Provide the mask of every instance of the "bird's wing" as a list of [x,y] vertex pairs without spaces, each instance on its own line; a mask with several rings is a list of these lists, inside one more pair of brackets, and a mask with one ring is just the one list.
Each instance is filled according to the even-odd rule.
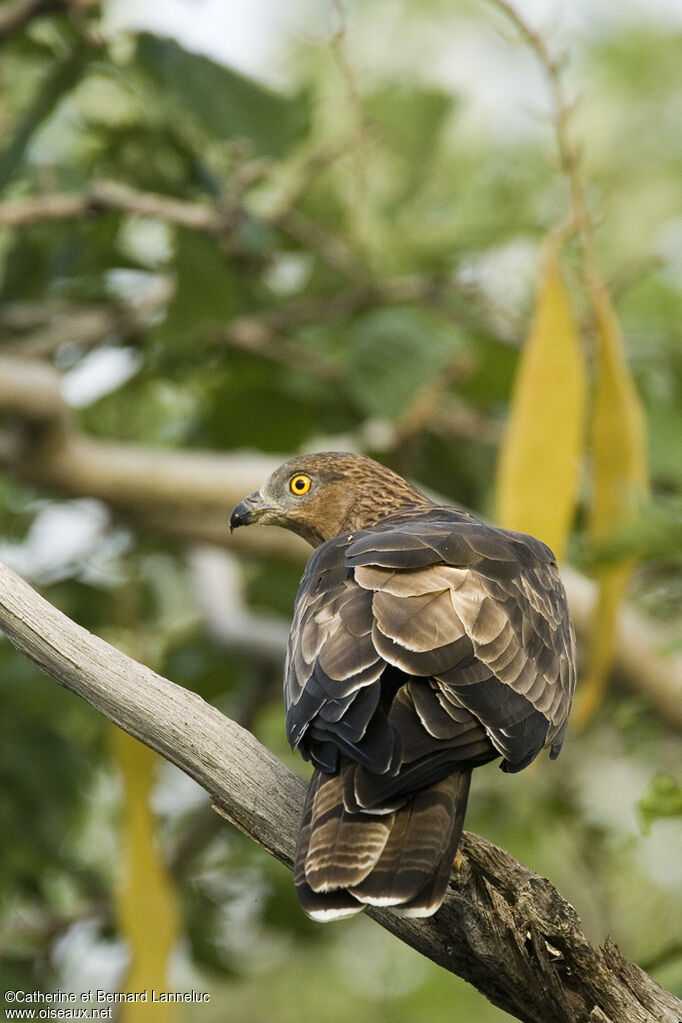
[[[552,552],[540,541],[525,535],[487,526],[469,517],[437,510],[389,528],[368,531],[348,549],[346,560],[358,585],[372,594],[373,645],[386,661],[411,675],[430,675],[437,704],[455,719],[464,707],[481,722],[507,770],[520,770],[547,744],[553,757],[559,754],[575,684],[575,638],[565,595]],[[419,704],[428,687],[414,688],[416,710],[429,728],[429,707]]]
[[376,713],[381,695],[380,677],[387,666],[372,640],[372,594],[355,583],[345,564],[348,540],[341,537],[322,544],[310,558],[299,588],[286,658],[284,687],[287,735],[290,743],[323,770],[332,771],[337,767],[339,752],[345,752],[374,771],[383,772],[394,768],[397,754],[395,735],[384,715]]
[[334,771],[343,753],[358,765],[347,782],[347,807],[366,806],[401,797],[452,772],[501,755],[506,769],[519,770],[549,742],[558,754],[573,689],[573,633],[552,553],[537,540],[485,526],[468,516],[444,509],[384,521],[372,529],[323,543],[310,559],[298,593],[285,674],[288,739],[323,770]]

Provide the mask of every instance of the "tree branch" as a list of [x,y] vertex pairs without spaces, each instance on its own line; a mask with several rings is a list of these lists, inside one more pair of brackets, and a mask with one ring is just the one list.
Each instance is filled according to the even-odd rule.
[[[197,546],[188,553],[188,562],[195,602],[200,612],[205,629],[214,640],[230,651],[245,653],[252,659],[279,670],[284,661],[289,632],[289,622],[283,616],[256,614],[249,609],[242,597],[242,578],[236,558],[231,554],[214,546]],[[249,725],[240,715],[240,722]]]
[[394,306],[424,303],[437,310],[444,320],[483,334],[506,346],[518,345],[518,338],[502,331],[482,315],[455,306],[451,299],[460,290],[457,284],[445,275],[405,275],[362,283],[348,290],[326,295],[307,296],[264,312],[234,318],[223,325],[218,325],[209,332],[209,338],[215,344],[242,349],[322,379],[337,380],[342,378],[342,367],[337,361],[287,343],[281,336],[306,325],[342,321],[382,305]]
[[[97,497],[134,524],[185,541],[214,544],[239,553],[292,560],[302,565],[308,545],[284,530],[251,531],[242,529],[232,538],[227,526],[230,511],[244,495],[258,488],[269,473],[287,456],[243,453],[184,452],[94,440],[77,431],[60,396],[58,373],[41,363],[0,357],[0,413],[8,412],[30,428],[0,437],[0,464],[17,478],[74,497]],[[665,655],[666,637],[657,627],[628,608],[620,617],[617,650],[617,668],[630,688],[644,694],[658,714],[674,727],[682,728],[682,705],[679,680],[682,675],[682,653],[672,650]],[[578,633],[585,635],[591,626],[595,601],[595,584],[566,565],[561,569]]]
[[[0,202],[0,226],[15,228],[47,221],[69,220],[112,210],[124,213],[152,217],[223,239],[234,234],[241,222],[242,210],[236,196],[227,194],[223,203],[213,205],[203,202],[181,199],[158,193],[135,189],[114,181],[93,182],[84,192],[50,192],[30,197]],[[360,266],[357,257],[345,242],[293,208],[278,212],[267,222],[306,247],[314,250],[320,259],[337,272],[358,284],[365,281],[368,272]],[[237,181],[241,188],[244,181]]]
[[117,301],[108,304],[29,301],[7,303],[0,311],[0,332],[3,356],[17,355],[24,359],[48,358],[61,350],[62,346],[73,345],[81,349],[90,349],[106,342],[120,342],[148,328],[154,319],[169,302],[174,292],[174,285],[170,278],[160,276],[140,290],[133,299],[122,302]]
[[[611,942],[596,948],[585,939],[576,911],[560,897],[552,885],[479,836],[466,834],[462,844],[463,861],[451,881],[444,907],[430,920],[404,920],[383,909],[369,911],[376,921],[424,955],[473,984],[495,1004],[528,1023],[595,1021],[618,1023],[680,1023],[682,1004],[621,955]],[[219,810],[248,836],[291,869],[306,784],[245,730],[194,694],[160,676],[72,622],[9,569],[0,565],[0,626],[17,649],[55,681],[83,698],[109,719],[170,760],[207,790]]]
[[568,182],[572,211],[573,225],[579,237],[582,253],[584,277],[589,286],[591,278],[602,284],[595,251],[592,220],[589,212],[585,184],[580,169],[581,153],[571,134],[572,107],[565,97],[561,74],[563,59],[553,57],[543,36],[532,28],[523,15],[507,0],[489,0],[515,27],[521,37],[534,53],[546,78],[553,109],[553,118],[561,168]]
[[156,217],[184,227],[220,236],[234,229],[234,211],[229,211],[226,217],[218,207],[204,203],[179,199],[158,193],[141,191],[112,181],[94,182],[85,192],[52,192],[26,198],[10,200],[0,203],[0,225],[7,227],[19,227],[38,222],[70,219],[109,210],[144,216]]

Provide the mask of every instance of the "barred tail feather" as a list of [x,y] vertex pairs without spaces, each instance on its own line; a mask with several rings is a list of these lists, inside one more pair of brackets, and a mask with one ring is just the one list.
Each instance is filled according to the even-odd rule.
[[444,899],[461,838],[466,810],[472,772],[466,771],[454,775],[446,780],[454,783],[453,800],[454,809],[451,832],[446,850],[428,880],[413,899],[394,908],[395,914],[406,917],[427,917],[433,915],[440,907]]
[[404,806],[390,813],[348,812],[343,804],[343,779],[337,775],[325,775],[316,771],[310,784],[296,852],[295,881],[302,907],[314,920],[332,920],[361,912],[365,905],[390,906],[397,912],[412,916],[429,916],[438,909],[444,897],[462,829],[469,788],[470,772],[459,772],[419,791],[407,800]]

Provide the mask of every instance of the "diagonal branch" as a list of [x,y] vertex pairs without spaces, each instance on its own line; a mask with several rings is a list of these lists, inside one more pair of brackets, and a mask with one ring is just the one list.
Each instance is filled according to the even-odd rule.
[[[477,987],[490,1000],[527,1023],[594,1021],[605,1023],[677,1023],[682,1017],[682,1004],[621,955],[611,942],[596,948],[585,939],[577,913],[548,882],[481,837],[467,833],[463,843],[463,861],[451,881],[445,905],[431,920],[404,920],[385,910],[371,910],[370,915],[407,944]],[[10,570],[0,564],[0,626],[18,650],[62,686],[79,695],[109,719],[180,767],[207,790],[220,812],[281,862],[291,868],[306,784],[245,730],[194,694],[153,672],[71,621]]]
[[[307,544],[283,530],[265,530],[263,535],[245,530],[230,538],[227,526],[230,511],[245,494],[258,488],[267,475],[286,457],[247,453],[186,452],[95,440],[77,430],[61,397],[57,372],[40,362],[0,357],[0,416],[17,420],[20,429],[0,434],[0,466],[19,479],[71,497],[96,497],[134,524],[181,540],[225,546],[235,552],[304,563]],[[660,716],[674,727],[682,727],[682,705],[679,700],[682,653],[673,649],[665,652],[670,639],[664,630],[629,608],[621,614],[618,643],[618,668],[629,687],[643,693]],[[564,565],[562,572],[578,634],[588,633],[594,615],[595,587],[586,577]]]

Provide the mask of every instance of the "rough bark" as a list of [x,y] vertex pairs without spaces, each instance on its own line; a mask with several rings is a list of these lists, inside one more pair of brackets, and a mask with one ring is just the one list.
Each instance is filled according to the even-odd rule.
[[[469,981],[496,1005],[529,1023],[682,1023],[682,1003],[661,988],[638,967],[624,959],[610,940],[598,948],[586,941],[577,913],[548,882],[481,837],[467,832],[462,843],[463,860],[453,875],[444,907],[430,920],[403,920],[386,911],[370,911],[370,915],[392,933],[445,968]],[[245,730],[197,696],[141,665],[68,619],[8,568],[0,565],[0,626],[16,648],[59,684],[78,694],[110,719],[184,770],[208,791],[219,810],[241,830],[290,868],[306,785]]]
[[[283,530],[239,531],[231,538],[227,525],[231,509],[289,455],[269,456],[253,452],[229,453],[166,451],[140,445],[105,442],[86,437],[76,427],[60,395],[59,376],[53,368],[39,362],[0,356],[0,413],[14,418],[19,428],[0,435],[0,464],[18,478],[67,496],[98,498],[135,525],[184,541],[228,547],[232,552],[267,557],[278,557],[303,564],[309,548],[302,540]],[[620,616],[616,657],[617,670],[629,687],[644,694],[658,714],[673,727],[682,728],[682,654],[671,647],[671,635],[628,608]],[[595,596],[594,583],[568,566],[562,566],[562,573],[577,631],[585,635],[591,626]]]

